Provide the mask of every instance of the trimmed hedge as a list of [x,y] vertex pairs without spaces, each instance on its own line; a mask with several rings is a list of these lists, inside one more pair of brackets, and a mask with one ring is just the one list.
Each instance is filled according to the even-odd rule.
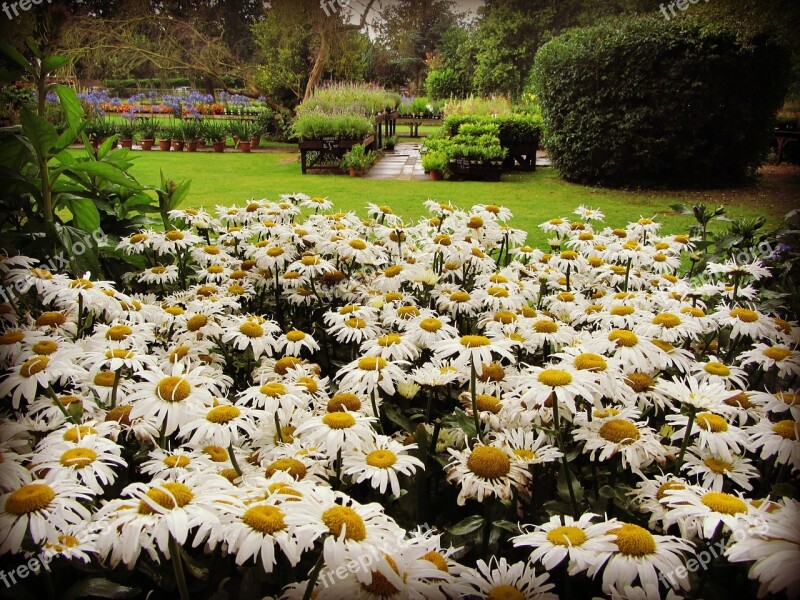
[[583,183],[619,186],[709,184],[736,181],[764,162],[775,117],[786,92],[789,69],[788,54],[762,37],[742,41],[731,31],[709,28],[689,19],[666,20],[660,16],[610,21],[566,33],[545,45],[537,53],[532,77],[542,109],[548,153],[554,165],[566,179]]

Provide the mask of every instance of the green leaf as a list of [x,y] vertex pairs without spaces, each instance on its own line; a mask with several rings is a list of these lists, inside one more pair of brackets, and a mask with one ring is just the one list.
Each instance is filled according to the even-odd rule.
[[506,520],[497,520],[492,523],[493,527],[502,529],[516,534],[520,533],[520,528],[518,523],[511,522]]
[[395,406],[385,403],[383,406],[386,417],[399,426],[406,432],[411,433],[414,429],[413,425],[410,420],[403,415]]
[[689,215],[693,215],[693,211],[685,205],[681,204],[673,204],[668,206],[674,211],[680,214]]
[[103,578],[93,578],[80,581],[71,587],[61,596],[62,600],[73,600],[78,598],[91,597],[97,597],[113,599],[122,598],[130,598],[135,596],[140,593],[139,589],[121,585]]
[[20,53],[14,48],[6,42],[0,42],[0,51],[19,65],[23,69],[31,75],[35,74],[35,70],[33,65]]
[[69,166],[67,173],[83,173],[92,176],[99,177],[111,183],[125,187],[138,190],[141,189],[141,185],[137,182],[124,171],[115,166],[105,162],[86,162]]
[[482,526],[484,521],[483,517],[480,515],[473,515],[466,518],[454,525],[445,529],[451,534],[458,536],[464,536],[476,530]]
[[86,232],[91,233],[97,230],[100,226],[100,215],[93,201],[84,198],[72,197],[67,200],[66,204],[73,216],[73,226]]
[[464,431],[465,435],[469,438],[477,436],[474,420],[462,410],[457,407],[454,411],[456,421],[460,428]]
[[58,142],[58,135],[54,126],[50,123],[33,112],[26,108],[23,108],[20,115],[20,122],[23,128],[24,135],[29,139],[34,150],[39,158],[49,158],[49,153]]
[[43,66],[46,72],[51,73],[69,63],[69,58],[64,56],[56,55],[50,55],[45,58],[43,62]]
[[83,122],[84,112],[76,93],[73,89],[60,85],[55,87],[55,91],[59,98],[62,109],[64,111],[67,124],[67,128],[59,137],[59,146],[65,147],[72,143],[79,133],[83,126]]
[[71,226],[56,224],[57,231],[62,247],[70,261],[70,265],[74,275],[80,276],[87,272],[100,276],[103,272],[99,262],[98,249],[93,237],[81,230]]

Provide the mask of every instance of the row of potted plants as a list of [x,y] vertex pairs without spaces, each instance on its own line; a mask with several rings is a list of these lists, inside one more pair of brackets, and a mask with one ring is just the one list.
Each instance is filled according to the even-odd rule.
[[498,125],[490,123],[463,124],[455,136],[447,137],[444,130],[438,135],[429,136],[423,148],[422,167],[436,181],[448,175],[456,175],[495,180],[499,179],[503,164],[509,151],[500,144]]
[[116,135],[123,147],[131,148],[135,141],[139,141],[143,151],[150,151],[157,143],[161,151],[175,150],[180,151],[186,150],[193,152],[206,145],[212,146],[216,152],[224,152],[228,136],[234,138],[234,144],[243,152],[249,152],[254,148],[258,148],[263,130],[258,123],[251,121],[234,121],[229,123],[213,120],[185,119],[171,123],[162,123],[155,119],[148,118],[116,122],[108,119],[99,118],[88,121],[84,131],[95,146],[99,145],[103,140]]
[[378,160],[380,155],[376,152],[371,150],[368,151],[363,144],[355,144],[344,156],[341,162],[341,168],[349,173],[350,177],[363,176]]

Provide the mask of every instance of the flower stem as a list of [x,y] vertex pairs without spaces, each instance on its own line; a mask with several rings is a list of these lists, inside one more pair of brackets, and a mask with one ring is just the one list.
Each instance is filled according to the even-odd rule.
[[471,362],[470,388],[473,417],[476,433],[478,440],[482,442],[482,436],[481,427],[477,405],[476,382],[476,371],[474,362],[474,358]]
[[580,512],[573,487],[572,479],[567,457],[564,447],[559,421],[558,402],[557,396],[553,392],[553,425],[556,431],[557,444],[562,455],[562,461],[566,480],[574,517],[576,519],[580,518]]
[[181,552],[180,546],[171,534],[169,540],[169,545],[172,565],[181,600],[189,600],[190,596],[188,590],[180,552]]
[[120,381],[122,368],[116,370],[114,379],[113,384],[110,402],[110,408],[114,408],[116,405],[118,386]]
[[310,600],[312,596],[314,588],[318,579],[320,571],[321,571],[324,565],[324,551],[321,551],[316,563],[309,577],[309,580],[304,593],[302,600]]
[[696,412],[696,407],[690,407],[689,410],[688,422],[686,432],[683,439],[680,452],[675,466],[674,473],[675,475],[679,475],[680,467],[681,467],[692,429],[694,423]]
[[242,477],[242,471],[238,463],[233,450],[232,443],[228,447],[228,452],[232,465],[238,476]]

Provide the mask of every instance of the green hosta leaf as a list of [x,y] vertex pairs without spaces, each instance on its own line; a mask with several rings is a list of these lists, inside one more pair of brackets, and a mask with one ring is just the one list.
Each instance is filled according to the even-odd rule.
[[484,521],[483,517],[479,515],[473,515],[466,518],[454,525],[446,529],[450,534],[458,536],[464,536],[476,530],[481,527]]

